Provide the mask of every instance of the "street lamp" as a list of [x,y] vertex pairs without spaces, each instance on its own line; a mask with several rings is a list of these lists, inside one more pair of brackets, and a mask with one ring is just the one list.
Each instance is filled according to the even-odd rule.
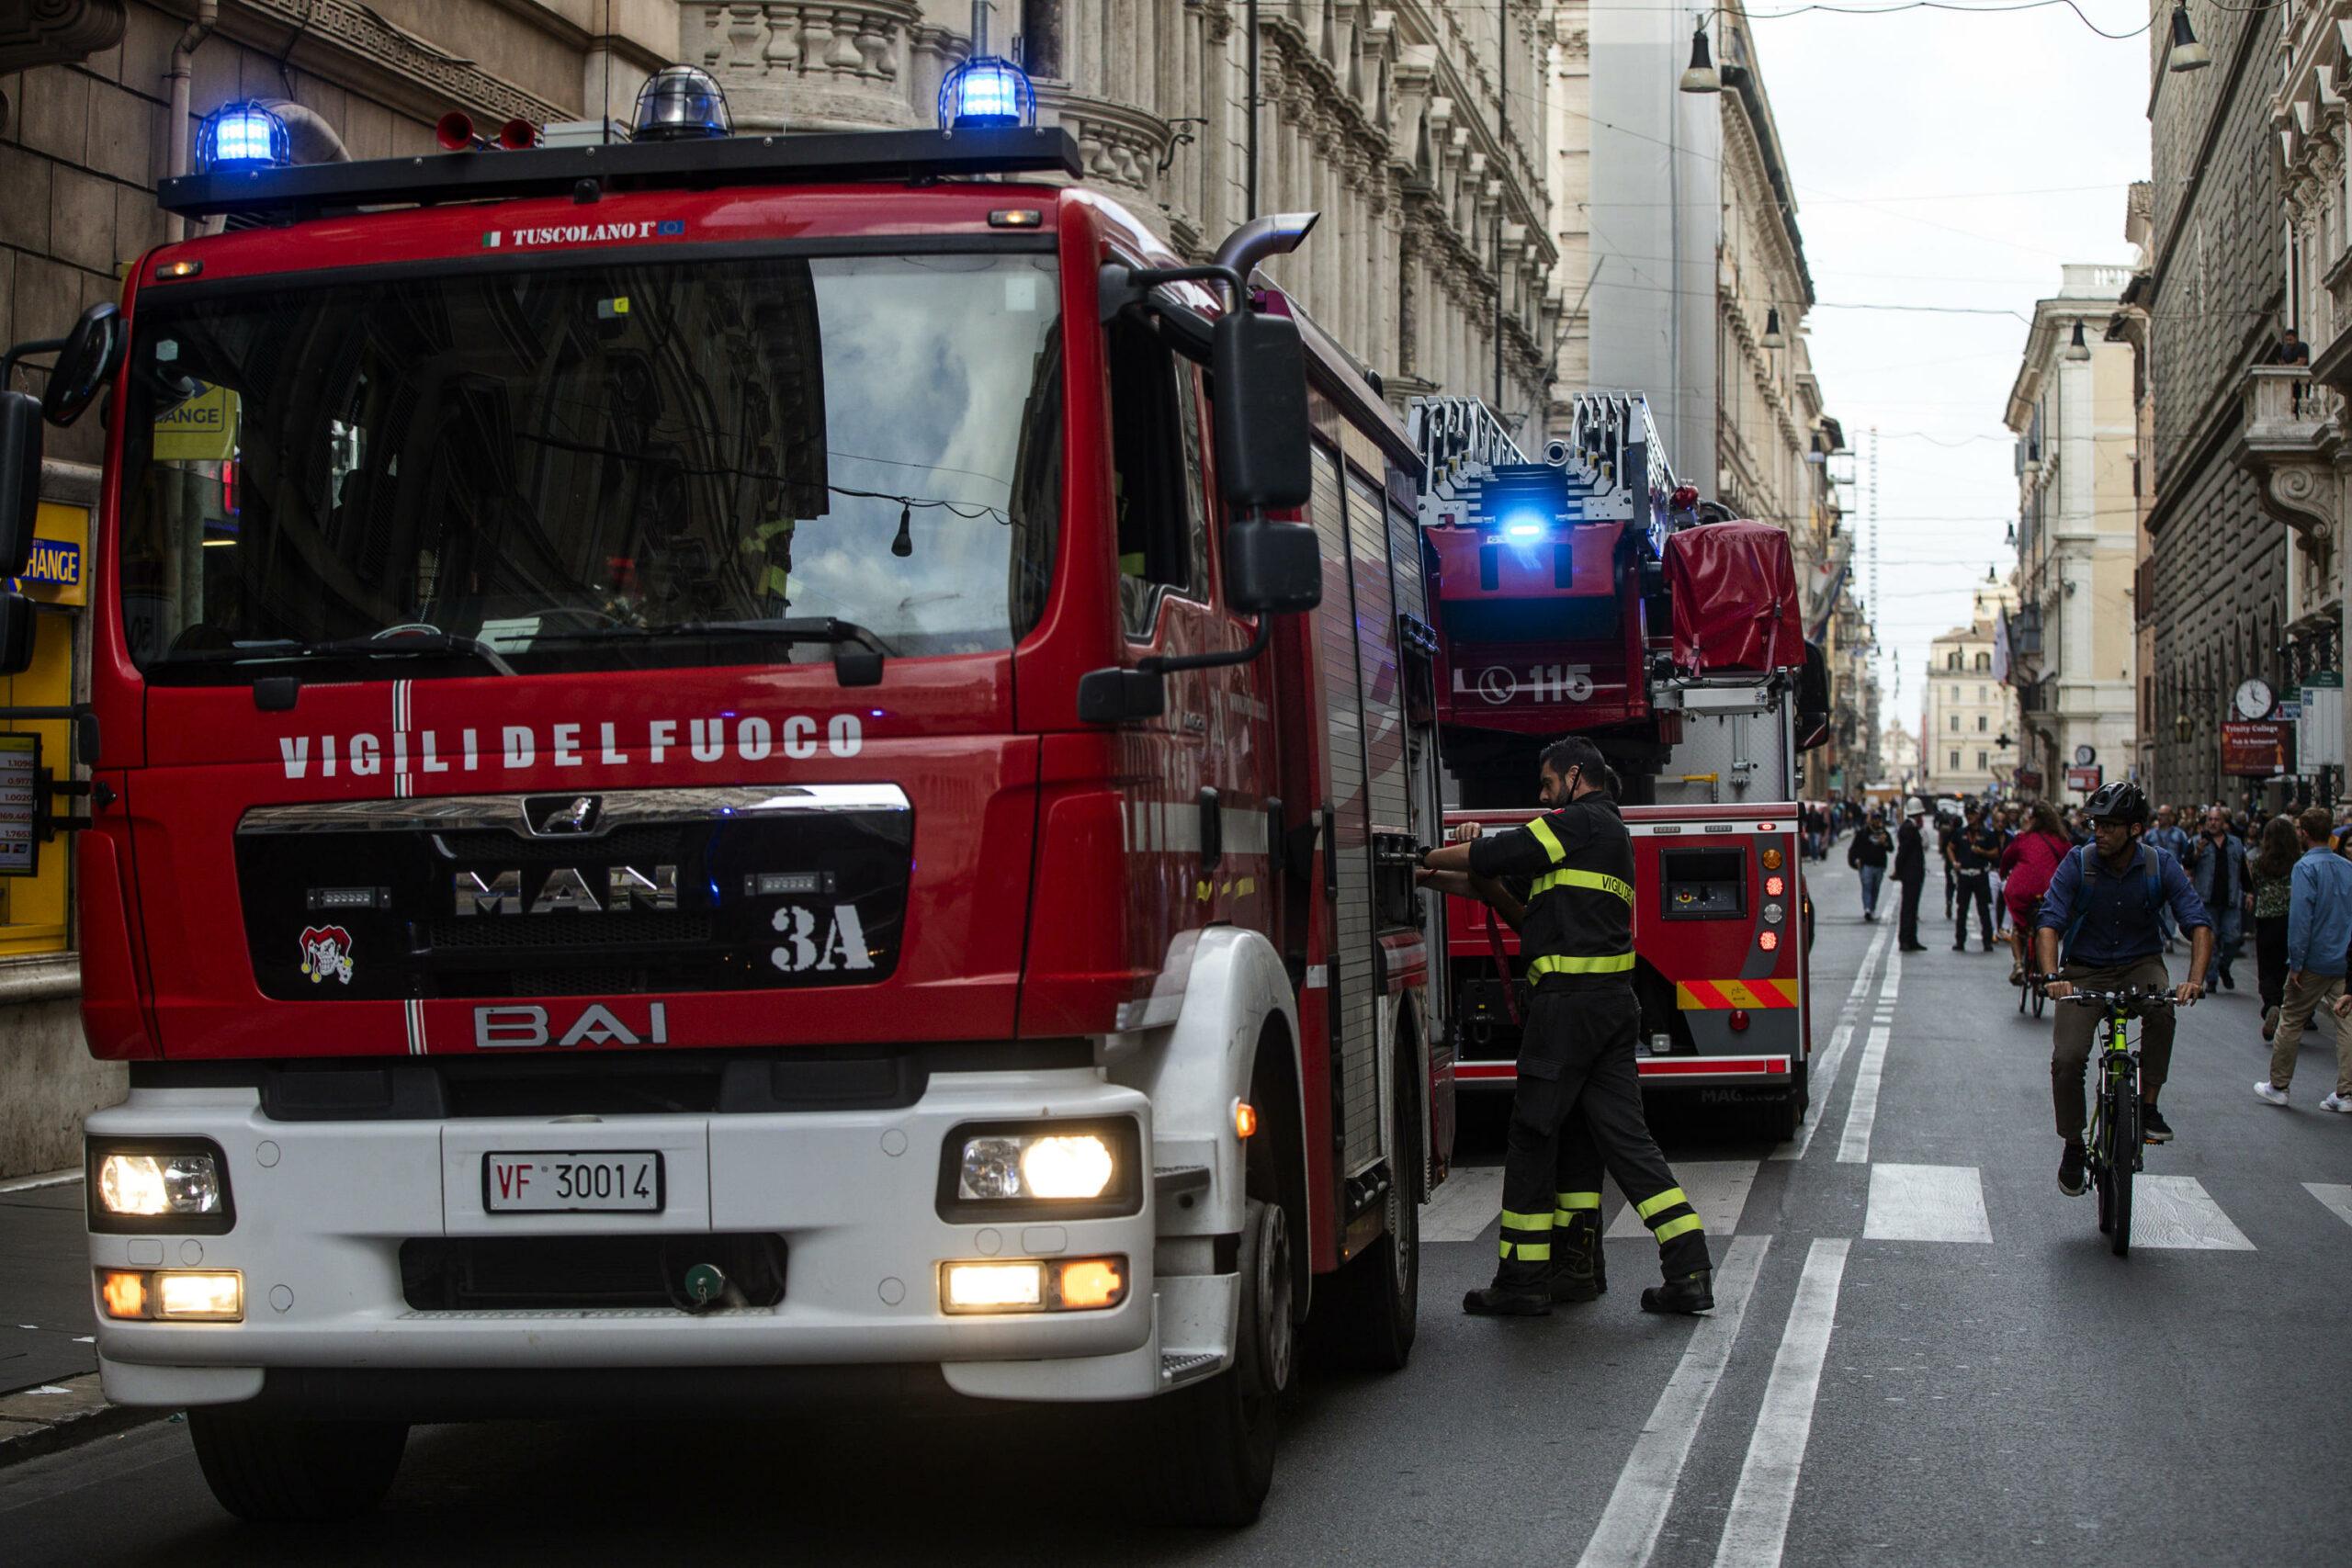
[[2065,361],[2077,363],[2088,361],[2092,355],[2086,344],[2083,321],[2078,320],[2074,323],[2070,344],[2063,352],[2063,357]]
[[[1702,20],[1694,30],[1690,63],[1679,80],[1679,90],[1685,94],[1703,95],[1719,94],[1723,86],[1722,77],[1713,63],[1705,25]],[[2185,17],[2177,17],[2176,38],[2185,23]]]
[[1769,350],[1785,347],[1786,340],[1781,329],[1777,307],[1769,307],[1766,326],[1760,341],[1762,345]]
[[2205,68],[2211,64],[2211,56],[2209,49],[2195,38],[2186,8],[2185,0],[2177,0],[2171,17],[2172,44],[2167,57],[2167,70],[2173,73],[2186,73]]

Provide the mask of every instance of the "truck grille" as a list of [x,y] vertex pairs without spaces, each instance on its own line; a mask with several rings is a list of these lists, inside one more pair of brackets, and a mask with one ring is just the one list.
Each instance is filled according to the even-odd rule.
[[410,1238],[399,1249],[404,1300],[414,1311],[566,1310],[687,1307],[684,1282],[689,1270],[701,1264],[715,1265],[741,1294],[744,1307],[772,1307],[784,1298],[786,1248],[780,1235],[754,1234],[713,1234],[689,1235],[447,1237]]
[[[434,919],[427,928],[431,951],[614,948],[639,949],[650,945],[709,942],[713,922],[707,913],[665,912],[528,918],[479,916]],[[580,962],[603,964],[605,960],[589,954]]]

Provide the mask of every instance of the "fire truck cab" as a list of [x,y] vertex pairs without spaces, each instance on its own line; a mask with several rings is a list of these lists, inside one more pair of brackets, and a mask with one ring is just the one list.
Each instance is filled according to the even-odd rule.
[[[91,806],[74,840],[89,1048],[130,1066],[130,1099],[87,1122],[91,1292],[107,1396],[185,1409],[215,1493],[246,1517],[322,1517],[373,1504],[413,1421],[676,1407],[786,1414],[823,1393],[1153,1404],[1141,1462],[1182,1517],[1230,1523],[1255,1517],[1308,1316],[1359,1363],[1401,1367],[1415,1338],[1416,1205],[1445,1171],[1452,1079],[1409,848],[1440,831],[1434,710],[1406,434],[1359,370],[1254,265],[1306,241],[1314,214],[1260,219],[1190,266],[1131,214],[1081,186],[1078,147],[986,60],[943,131],[730,137],[716,83],[676,67],[655,77],[632,142],[508,129],[495,147],[451,116],[442,158],[293,166],[266,106],[220,110],[164,205],[218,231],[149,254],[61,347],[48,416],[107,410],[91,704],[76,718]],[[42,408],[0,393],[0,570],[23,564]],[[0,653],[20,648],[29,606],[0,596]]]

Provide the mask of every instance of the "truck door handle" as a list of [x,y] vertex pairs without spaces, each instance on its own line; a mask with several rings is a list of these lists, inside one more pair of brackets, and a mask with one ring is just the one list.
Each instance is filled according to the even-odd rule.
[[1223,856],[1221,807],[1218,790],[1204,785],[1198,795],[1200,853],[1202,870],[1212,873],[1218,868]]

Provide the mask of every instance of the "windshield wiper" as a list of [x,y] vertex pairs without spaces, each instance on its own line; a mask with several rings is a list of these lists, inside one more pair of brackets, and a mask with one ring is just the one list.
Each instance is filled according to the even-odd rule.
[[164,662],[234,664],[299,659],[322,659],[386,656],[423,656],[460,658],[482,662],[502,677],[517,673],[495,648],[472,637],[436,632],[308,642],[287,638],[242,643],[228,649],[194,650],[170,655]]
[[652,626],[617,626],[532,635],[531,648],[558,644],[692,638],[759,640],[784,643],[823,643],[834,647],[833,661],[838,682],[843,686],[867,686],[880,683],[884,660],[894,651],[869,628],[837,617],[808,616],[760,620],[687,621]]

